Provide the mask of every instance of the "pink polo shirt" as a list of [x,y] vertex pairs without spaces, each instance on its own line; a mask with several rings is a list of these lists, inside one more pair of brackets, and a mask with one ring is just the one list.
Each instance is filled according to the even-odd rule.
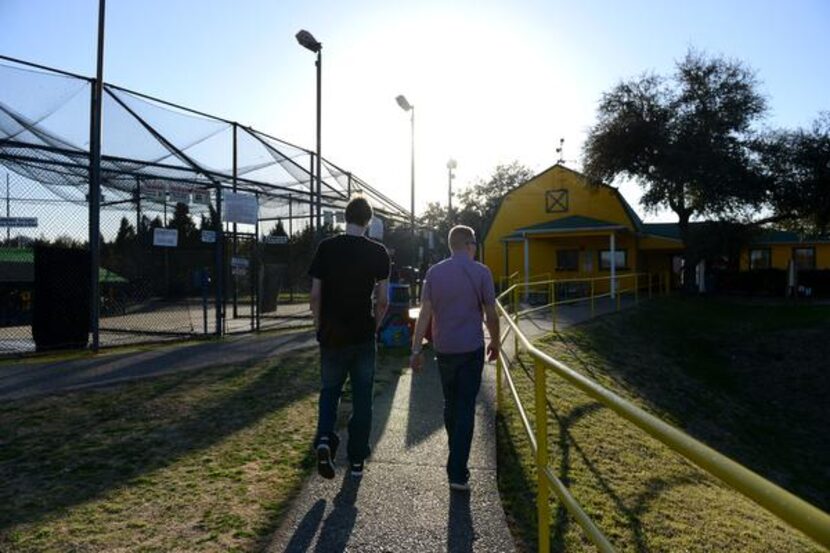
[[449,258],[431,267],[426,274],[422,294],[422,301],[427,300],[431,302],[432,312],[431,331],[436,352],[444,354],[473,352],[483,347],[484,343],[482,304],[491,305],[495,303],[495,293],[493,280],[490,270],[484,265],[470,259],[465,252],[455,253]]

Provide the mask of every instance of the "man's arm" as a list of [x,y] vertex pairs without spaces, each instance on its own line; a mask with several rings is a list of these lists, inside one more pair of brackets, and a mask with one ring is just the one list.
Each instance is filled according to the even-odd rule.
[[423,340],[432,317],[432,307],[430,301],[422,298],[419,315],[415,327],[412,343],[412,354],[410,360],[410,366],[417,371],[421,369],[423,364],[423,358],[421,352]]
[[500,348],[500,321],[495,307],[495,303],[484,305],[485,317],[485,322],[490,338],[487,348],[487,358],[490,362],[497,358]]
[[389,304],[388,295],[388,278],[380,281],[375,285],[374,292],[374,312],[376,331],[380,328],[386,313]]
[[322,281],[317,278],[312,278],[312,284],[310,296],[310,306],[313,316],[315,330],[319,330],[320,312],[322,293]]

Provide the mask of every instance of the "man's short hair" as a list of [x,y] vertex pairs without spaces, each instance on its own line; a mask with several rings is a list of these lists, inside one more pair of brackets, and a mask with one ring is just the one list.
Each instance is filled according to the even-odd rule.
[[363,226],[367,226],[373,215],[373,210],[369,203],[364,197],[359,196],[351,199],[348,203],[345,210],[345,219],[347,223]]
[[448,241],[451,251],[455,251],[463,249],[468,244],[475,243],[475,235],[474,231],[471,227],[463,225],[456,225],[450,229],[448,236]]

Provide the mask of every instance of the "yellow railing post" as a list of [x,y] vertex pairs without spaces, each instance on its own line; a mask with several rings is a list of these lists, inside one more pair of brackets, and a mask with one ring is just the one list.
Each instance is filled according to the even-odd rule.
[[544,363],[536,358],[534,362],[535,398],[535,428],[537,447],[536,457],[537,493],[538,552],[549,553],[550,547],[550,522],[549,487],[545,472],[548,462],[547,410],[546,399],[546,368]]
[[502,355],[498,354],[496,360],[496,415],[501,414],[503,407],[503,386],[502,382],[503,376],[502,372],[505,370],[502,363]]
[[552,331],[556,333],[556,308],[555,303],[556,305],[555,288],[555,281],[551,281],[550,286],[551,311],[552,319]]
[[639,299],[639,278],[637,273],[635,273],[634,276],[634,296],[635,304],[637,304]]
[[591,317],[594,317],[595,313],[595,280],[592,279],[590,282],[590,299]]
[[[516,324],[517,329],[519,325],[519,308],[518,295],[519,286],[520,285],[516,284],[513,293],[513,311],[514,321]],[[518,337],[518,333],[513,332],[514,338],[514,344],[513,355],[517,357],[519,352],[518,347],[519,340]]]

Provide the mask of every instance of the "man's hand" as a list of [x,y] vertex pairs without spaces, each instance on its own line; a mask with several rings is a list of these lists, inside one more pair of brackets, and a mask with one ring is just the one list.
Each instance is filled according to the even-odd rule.
[[487,356],[487,361],[495,361],[498,357],[500,349],[500,343],[496,340],[491,340],[487,346],[486,350]]
[[420,372],[423,368],[423,352],[421,351],[411,353],[409,364],[415,373]]

